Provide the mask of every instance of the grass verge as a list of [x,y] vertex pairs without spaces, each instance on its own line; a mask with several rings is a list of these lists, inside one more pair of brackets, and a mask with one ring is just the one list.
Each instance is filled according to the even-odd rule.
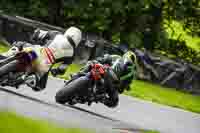
[[145,131],[142,133],[161,133],[158,131]]
[[1,43],[1,40],[0,42],[0,53],[2,53],[8,50],[9,49],[8,46],[4,45],[6,44]]
[[76,128],[64,128],[58,127],[58,126],[51,123],[45,121],[35,120],[21,116],[14,114],[16,113],[6,112],[0,112],[0,129],[1,133],[18,133],[16,132],[23,133],[88,133],[90,132],[82,129]]
[[125,92],[125,94],[133,97],[138,97],[138,98],[154,102],[170,106],[179,108],[190,111],[198,113],[200,113],[200,96],[197,96],[193,95],[180,91],[178,91],[172,88],[168,88],[157,85],[150,83],[142,81],[136,80],[131,84],[131,90],[127,92]]
[[[15,113],[11,112],[0,111],[0,129],[1,133],[17,133],[15,132],[24,133],[92,133],[92,131],[87,129],[73,128],[65,128],[55,125],[57,124],[50,123],[46,121],[42,120],[37,120],[22,116]],[[146,131],[141,131],[141,133],[159,133],[158,131],[144,130]]]

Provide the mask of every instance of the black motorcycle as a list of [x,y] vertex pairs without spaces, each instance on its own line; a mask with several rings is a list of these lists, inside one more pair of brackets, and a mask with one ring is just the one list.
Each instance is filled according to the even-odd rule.
[[11,56],[7,57],[1,55],[0,66],[0,85],[3,86],[8,86],[12,87],[19,88],[19,86],[25,84],[33,89],[34,89],[36,85],[39,80],[37,73],[33,72],[32,69],[32,63],[37,57],[36,53],[33,51],[23,51],[23,47],[18,47],[18,52],[15,54]]
[[115,75],[112,70],[108,65],[103,65],[98,63],[94,63],[92,66],[90,71],[86,73],[82,73],[77,76],[77,74],[74,74],[69,81],[66,82],[63,88],[56,93],[56,97],[55,98],[57,103],[63,104],[68,103],[69,105],[73,105],[78,103],[91,105],[93,101],[94,102],[98,103],[99,102],[104,103],[104,101],[108,96],[108,91],[106,87],[104,85],[104,78],[105,74],[109,74],[108,73],[114,77]]

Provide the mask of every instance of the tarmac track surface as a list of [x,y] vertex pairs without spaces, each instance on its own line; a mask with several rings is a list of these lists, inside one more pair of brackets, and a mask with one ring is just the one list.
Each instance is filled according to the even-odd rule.
[[29,116],[43,118],[66,125],[77,125],[84,128],[92,128],[99,132],[106,131],[111,131],[111,129],[119,128],[120,129],[127,129],[133,132],[139,132],[141,128],[145,129],[158,130],[163,133],[200,133],[200,114],[190,112],[179,109],[148,102],[122,95],[120,97],[120,103],[118,107],[113,109],[108,108],[101,104],[93,104],[89,107],[86,105],[81,105],[79,104],[75,106],[62,105],[56,104],[54,98],[56,93],[64,84],[63,80],[59,80],[54,78],[50,78],[48,82],[47,88],[41,92],[33,92],[30,88],[24,87],[16,90],[16,89],[9,87],[0,90],[0,108],[11,110],[15,110],[15,111]]

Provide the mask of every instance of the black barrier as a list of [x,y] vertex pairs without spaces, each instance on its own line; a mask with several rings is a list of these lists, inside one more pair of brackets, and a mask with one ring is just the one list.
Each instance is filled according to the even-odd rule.
[[138,61],[140,68],[139,68],[142,73],[139,73],[138,76],[139,79],[147,80],[152,82],[160,84],[164,86],[171,87],[182,90],[192,93],[196,94],[200,94],[200,67],[198,67],[180,60],[175,61],[165,57],[163,57],[159,55],[152,54],[147,51],[143,51],[136,49],[135,52],[138,58]]

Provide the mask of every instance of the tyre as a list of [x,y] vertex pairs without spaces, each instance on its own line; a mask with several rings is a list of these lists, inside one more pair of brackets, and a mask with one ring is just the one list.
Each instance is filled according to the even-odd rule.
[[9,73],[10,72],[15,71],[16,70],[17,60],[14,60],[14,61],[7,63],[9,64],[4,65],[1,67],[0,68],[0,78],[4,75]]
[[57,103],[64,104],[67,102],[69,102],[70,103],[74,95],[75,96],[76,94],[81,95],[83,95],[84,92],[88,90],[86,90],[88,87],[89,79],[86,77],[81,77],[72,81],[68,84],[66,85],[60,90],[56,93],[55,99]]

